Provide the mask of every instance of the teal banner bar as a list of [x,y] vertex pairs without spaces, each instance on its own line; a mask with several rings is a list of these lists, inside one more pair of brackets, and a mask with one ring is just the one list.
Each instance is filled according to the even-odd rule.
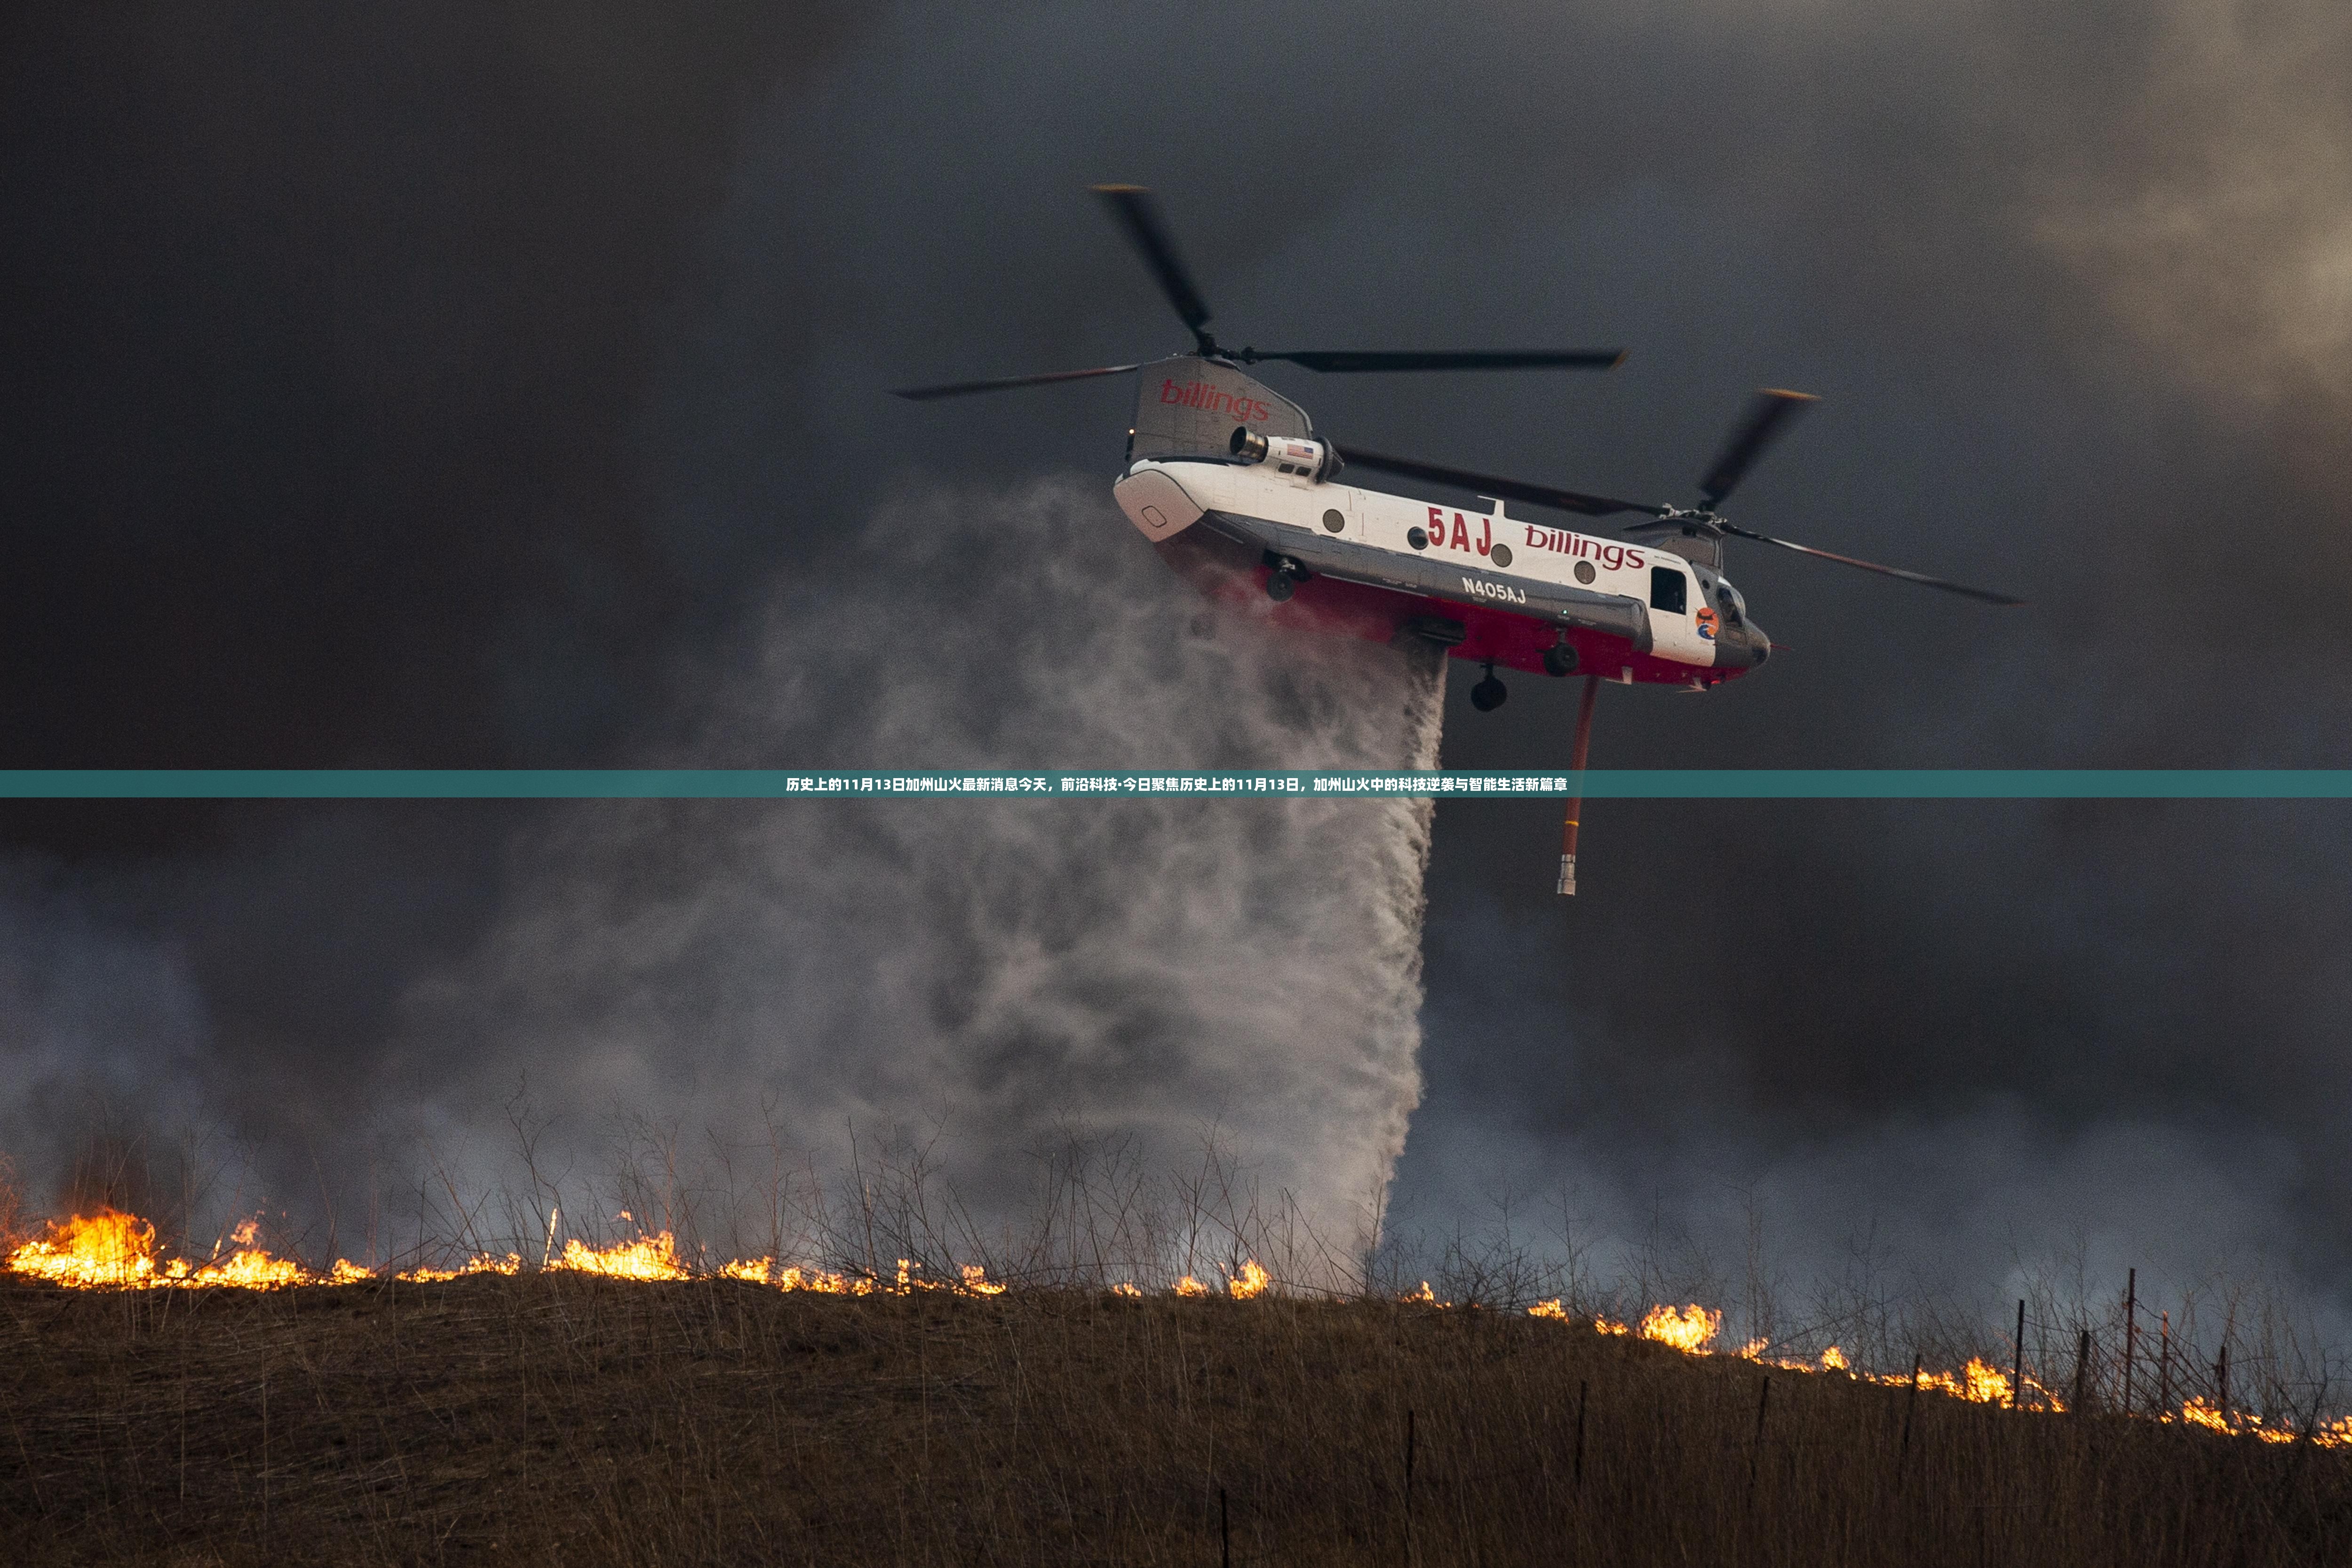
[[1506,796],[1682,799],[1869,799],[1875,800],[2143,799],[2278,800],[2352,798],[2352,769],[2165,769],[1591,770],[1580,777],[1562,772],[1381,772],[1339,771],[1104,772],[863,771],[712,769],[520,770],[0,770],[0,799],[231,800],[739,800],[983,796],[1118,797],[1122,796],[1499,798]]

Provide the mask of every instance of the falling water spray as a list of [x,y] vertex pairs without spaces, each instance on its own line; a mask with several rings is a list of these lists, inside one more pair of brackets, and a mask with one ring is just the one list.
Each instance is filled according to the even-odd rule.
[[[1072,1137],[1118,1142],[1143,1170],[1184,1168],[1213,1142],[1249,1187],[1240,1205],[1287,1227],[1301,1251],[1345,1266],[1371,1246],[1387,1184],[1417,1100],[1423,882],[1432,825],[1427,802],[1145,797],[1087,801],[922,799],[601,804],[572,808],[518,849],[510,911],[480,952],[414,993],[396,1080],[430,1086],[410,1115],[487,1147],[511,1085],[524,1080],[560,1140],[626,1114],[687,1131],[677,1146],[736,1151],[778,1131],[813,1168],[839,1167],[857,1136],[913,1130],[961,1205],[1009,1224],[1039,1151]],[[952,769],[1422,768],[1435,764],[1443,688],[1438,661],[1379,645],[1300,636],[1198,598],[1137,542],[1096,486],[1060,480],[1013,493],[934,490],[901,497],[873,521],[845,579],[778,588],[749,667],[698,700],[694,760],[721,764]]]

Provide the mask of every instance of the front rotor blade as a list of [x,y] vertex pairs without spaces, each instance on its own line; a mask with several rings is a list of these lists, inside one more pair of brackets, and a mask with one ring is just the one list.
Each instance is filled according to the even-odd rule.
[[1351,447],[1339,449],[1345,464],[1466,489],[1486,496],[1540,505],[1592,516],[1604,516],[1629,510],[1660,515],[1666,508],[1594,496],[1407,458],[1369,452]]
[[1818,400],[1807,394],[1767,388],[1758,394],[1741,425],[1734,432],[1718,458],[1700,482],[1706,507],[1711,510],[1719,505],[1803,406]]
[[1108,184],[1092,187],[1102,197],[1150,269],[1183,323],[1198,335],[1213,316],[1178,254],[1171,234],[1150,192],[1144,186]]
[[1893,577],[1997,605],[2013,606],[2024,605],[2027,601],[2010,595],[1913,572],[1875,563],[1769,536],[1717,521],[1717,526],[1729,534],[1884,575]]
[[1627,353],[1622,348],[1534,351],[1399,352],[1318,351],[1277,352],[1244,350],[1240,357],[1245,362],[1285,361],[1321,373],[1556,368],[1610,370],[1622,363]]
[[894,391],[891,395],[917,402],[1105,376],[1139,370],[1142,364],[1135,363],[1024,376],[971,381]]

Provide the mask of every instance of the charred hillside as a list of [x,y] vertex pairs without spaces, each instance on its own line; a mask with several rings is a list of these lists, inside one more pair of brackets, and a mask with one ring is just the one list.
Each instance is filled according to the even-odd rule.
[[1036,1290],[835,1296],[722,1279],[653,1282],[531,1273],[269,1290],[79,1291],[0,1277],[0,1504],[16,1563],[408,1563],[1004,1562],[1459,1563],[1597,1562],[2275,1563],[2339,1561],[2352,1537],[2352,1461],[2310,1443],[2262,1444],[2143,1421],[2022,1414],[1833,1376],[1801,1374],[1522,1315],[1389,1302],[1207,1299]]

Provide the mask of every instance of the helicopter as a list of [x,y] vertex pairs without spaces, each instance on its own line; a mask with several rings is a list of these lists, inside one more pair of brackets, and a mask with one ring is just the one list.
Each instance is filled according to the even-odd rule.
[[[1704,692],[1761,668],[1775,647],[1723,569],[1725,540],[1738,538],[2002,606],[2025,603],[2004,594],[1794,542],[1734,524],[1718,509],[1815,397],[1780,388],[1754,395],[1687,506],[1619,500],[1333,443],[1317,433],[1304,408],[1246,373],[1273,361],[1322,373],[1615,368],[1625,350],[1355,351],[1225,349],[1208,330],[1212,316],[1150,191],[1135,184],[1094,186],[1194,341],[1191,350],[1155,361],[901,389],[895,395],[920,402],[1140,372],[1123,470],[1112,488],[1119,510],[1172,566],[1214,599],[1265,600],[1277,623],[1427,650],[1482,666],[1469,700],[1480,712],[1500,709],[1508,694],[1496,668],[1585,679],[1570,765],[1580,776],[1589,752],[1595,695],[1602,680]],[[1486,507],[1456,508],[1339,481],[1343,469],[1364,470],[1475,494]],[[1591,518],[1637,514],[1614,540],[1507,512],[1511,503]],[[1573,895],[1580,800],[1566,810],[1557,892]]]

